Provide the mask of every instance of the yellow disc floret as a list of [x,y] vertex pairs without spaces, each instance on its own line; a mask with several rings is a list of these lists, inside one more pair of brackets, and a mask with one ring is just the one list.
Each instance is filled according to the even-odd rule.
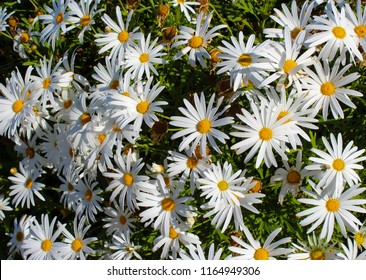
[[82,249],[83,245],[81,240],[80,239],[76,239],[71,243],[71,247],[73,251],[78,252]]
[[168,197],[162,200],[161,205],[163,210],[169,212],[175,209],[175,203],[173,199]]
[[334,198],[330,198],[326,203],[326,207],[329,212],[334,212],[338,211],[338,210],[340,207],[340,201],[338,199]]
[[149,105],[150,105],[148,101],[142,101],[138,103],[136,107],[137,112],[139,112],[141,114],[145,114],[149,109]]
[[343,171],[345,167],[345,163],[342,159],[338,158],[334,160],[332,164],[332,167],[337,171]]
[[41,243],[41,247],[44,252],[46,252],[50,251],[53,245],[53,243],[50,239],[46,239]]
[[188,45],[192,48],[198,48],[202,46],[203,42],[203,38],[200,36],[194,36],[188,41]]
[[245,53],[239,56],[241,57],[238,58],[238,62],[241,66],[246,67],[248,67],[252,62],[252,58],[250,54]]
[[129,34],[126,30],[122,30],[118,35],[118,39],[121,43],[125,43],[129,38]]
[[227,181],[223,180],[219,182],[218,181],[217,187],[218,187],[220,191],[224,191],[228,189],[229,185],[228,185]]
[[336,89],[333,83],[331,82],[326,82],[322,84],[320,89],[322,94],[326,96],[330,96],[333,95]]
[[260,248],[256,250],[254,254],[254,259],[257,260],[268,260],[269,254],[267,250],[263,248]]
[[343,27],[337,26],[338,27],[334,27],[332,30],[333,35],[338,39],[344,39],[346,36],[346,31]]
[[211,121],[207,119],[202,119],[204,120],[199,121],[196,126],[197,131],[201,133],[202,134],[206,134],[210,132],[211,128]]
[[123,180],[124,184],[128,186],[129,187],[133,185],[134,181],[134,176],[130,173],[125,173],[123,176]]
[[20,112],[21,112],[24,106],[24,102],[21,100],[17,100],[13,103],[12,108],[12,109],[16,114]]
[[293,60],[289,59],[285,61],[284,64],[283,69],[286,74],[289,74],[290,71],[297,66],[297,62],[296,62]]
[[273,133],[271,129],[266,127],[263,127],[259,132],[259,138],[264,141],[268,141],[272,139]]

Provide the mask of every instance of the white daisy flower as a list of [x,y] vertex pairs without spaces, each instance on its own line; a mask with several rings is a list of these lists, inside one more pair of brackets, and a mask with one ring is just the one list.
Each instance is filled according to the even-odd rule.
[[134,223],[137,219],[132,216],[133,214],[131,211],[123,209],[120,204],[113,200],[113,204],[114,208],[112,207],[108,207],[104,208],[104,213],[106,214],[106,218],[103,218],[103,221],[107,223],[102,227],[107,229],[106,230],[107,235],[112,235],[121,232],[127,235],[129,231],[130,233],[135,227]]
[[136,252],[142,247],[139,245],[134,245],[134,243],[130,241],[130,234],[125,234],[121,232],[114,235],[113,236],[113,245],[110,246],[110,249],[116,251],[111,255],[111,259],[116,260],[129,260],[133,257],[140,260],[143,258]]
[[355,109],[356,107],[349,97],[354,96],[362,97],[363,94],[355,90],[344,87],[356,80],[361,76],[357,73],[352,73],[345,76],[345,73],[349,70],[352,65],[350,64],[343,66],[339,71],[340,63],[340,59],[338,58],[331,68],[327,60],[323,60],[323,67],[319,61],[316,61],[314,65],[316,70],[316,74],[308,68],[304,71],[310,76],[304,79],[305,83],[305,86],[308,90],[304,103],[304,108],[312,107],[314,116],[322,109],[322,115],[324,120],[327,120],[329,108],[330,108],[334,119],[339,117],[344,118],[343,110],[340,105],[339,101],[351,108]]
[[140,27],[136,27],[131,31],[129,31],[129,24],[131,20],[133,14],[133,10],[130,11],[124,24],[121,12],[120,6],[116,6],[116,11],[117,23],[110,18],[106,13],[102,17],[103,22],[113,30],[107,33],[98,33],[94,36],[98,39],[95,40],[97,46],[102,46],[98,53],[101,54],[111,49],[110,56],[112,61],[117,61],[119,64],[125,60],[125,51],[129,48],[130,44],[136,40],[138,40],[142,37],[142,33],[136,32]]
[[292,249],[284,248],[278,248],[278,246],[283,245],[291,241],[290,237],[283,238],[277,241],[272,243],[272,242],[280,232],[283,229],[278,228],[270,234],[262,245],[259,240],[255,240],[250,232],[247,228],[244,228],[245,235],[249,242],[249,244],[245,242],[232,234],[231,238],[242,247],[229,246],[229,250],[236,255],[230,255],[228,259],[233,260],[274,260],[279,256],[285,256],[292,252]]
[[138,158],[135,162],[130,151],[125,159],[121,154],[116,154],[114,158],[115,163],[118,167],[111,168],[111,172],[104,172],[102,176],[112,179],[105,191],[113,191],[110,197],[110,201],[113,201],[119,194],[119,203],[124,210],[127,204],[128,210],[133,211],[139,208],[137,201],[137,197],[142,190],[149,192],[155,189],[155,186],[149,183],[149,177],[144,175],[139,175],[139,174],[144,166],[143,158]]
[[52,0],[52,8],[47,6],[45,8],[48,14],[42,14],[37,17],[43,22],[41,23],[47,26],[41,31],[40,43],[51,43],[52,49],[55,50],[56,43],[62,33],[63,35],[77,26],[75,25],[79,20],[71,15],[71,11],[66,11],[67,8],[71,0],[56,0]]
[[361,250],[361,248],[366,249],[366,223],[364,222],[362,226],[358,226],[355,230],[353,230],[354,235],[353,237],[357,243],[357,245]]
[[365,151],[365,149],[358,150],[357,146],[353,146],[353,141],[349,142],[343,150],[343,143],[342,134],[339,133],[337,139],[332,133],[330,136],[330,144],[325,137],[321,137],[328,153],[318,149],[313,148],[310,150],[320,157],[310,157],[309,159],[314,162],[306,167],[307,170],[316,171],[322,171],[320,175],[320,180],[318,183],[318,187],[325,188],[333,190],[337,193],[341,193],[343,191],[344,181],[346,181],[348,185],[353,185],[362,181],[359,176],[354,170],[362,170],[363,166],[359,164],[362,161],[366,160],[366,156],[361,156]]
[[224,106],[220,112],[219,110],[223,100],[223,97],[219,98],[217,102],[217,106],[213,107],[215,99],[215,94],[212,95],[207,106],[206,105],[206,101],[204,93],[202,91],[200,98],[196,92],[194,95],[194,106],[186,99],[182,100],[187,108],[179,107],[178,109],[185,117],[177,116],[172,116],[170,124],[174,126],[181,127],[184,129],[171,135],[171,139],[175,139],[181,137],[185,137],[179,145],[179,152],[190,146],[189,151],[191,154],[199,144],[200,146],[200,152],[202,156],[206,156],[206,152],[207,140],[217,153],[222,153],[216,143],[215,138],[224,144],[230,137],[218,129],[221,127],[233,123],[233,117],[226,117],[220,118],[230,106]]
[[129,70],[126,71],[136,80],[142,80],[144,73],[148,79],[151,77],[150,70],[157,76],[159,75],[153,64],[163,64],[167,61],[161,58],[163,56],[167,54],[160,51],[165,47],[161,44],[156,45],[159,38],[157,36],[154,41],[150,45],[150,39],[151,35],[150,32],[147,36],[146,41],[144,35],[139,39],[138,44],[133,43],[126,53],[125,68]]
[[301,226],[313,225],[306,231],[308,235],[320,225],[323,224],[320,236],[320,238],[326,238],[327,242],[329,242],[334,232],[335,221],[337,222],[343,236],[347,238],[347,230],[351,229],[355,230],[357,226],[363,224],[350,212],[366,213],[366,209],[356,205],[363,205],[366,203],[366,199],[349,199],[364,192],[366,188],[359,188],[360,185],[354,185],[342,193],[328,192],[315,187],[315,184],[309,181],[315,192],[310,191],[304,188],[301,189],[312,198],[304,198],[298,199],[299,202],[315,206],[296,214],[299,217],[308,216],[300,222]]
[[10,198],[8,197],[4,199],[4,196],[2,195],[0,195],[0,221],[4,219],[5,217],[4,211],[9,211],[13,210],[9,205],[8,207],[9,203]]
[[30,224],[33,218],[35,217],[31,216],[24,215],[19,219],[19,223],[17,217],[15,217],[13,230],[12,232],[8,234],[10,238],[10,241],[6,244],[9,248],[8,257],[8,259],[13,259],[16,254],[20,254],[24,260],[24,257],[25,259],[23,245],[25,240],[29,239],[30,235]]
[[[306,26],[307,26],[314,7],[314,1],[310,1],[308,0],[304,2],[301,8],[300,13],[297,5],[297,1],[293,0],[291,3],[291,12],[285,3],[281,4],[282,11],[276,8],[273,9],[275,15],[270,15],[270,18],[283,28],[266,28],[263,31],[263,32],[267,38],[283,38],[283,29],[286,26],[288,26],[290,33],[292,39],[295,40],[298,34],[303,30],[305,30]],[[308,37],[309,33],[308,30],[305,35],[305,39]]]
[[354,30],[356,35],[355,38],[357,45],[361,45],[362,48],[365,53],[366,49],[366,8],[362,13],[362,9],[361,0],[358,0],[356,6],[356,12],[355,14],[349,3],[346,3],[345,6],[346,12],[346,16],[350,21]]
[[56,241],[66,225],[59,225],[58,229],[54,230],[56,223],[57,217],[54,217],[50,225],[48,214],[42,214],[40,223],[35,219],[33,219],[30,225],[30,237],[24,240],[23,246],[25,258],[31,260],[61,260],[60,250],[64,245],[60,242]]
[[195,15],[196,13],[192,6],[196,6],[201,4],[200,3],[192,1],[178,0],[173,0],[170,2],[173,6],[174,7],[180,7],[180,11],[183,12],[186,18],[190,23],[191,21],[191,17],[190,13]]
[[120,85],[120,81],[122,74],[121,67],[116,60],[114,60],[107,56],[105,59],[105,66],[100,63],[93,67],[95,73],[92,74],[92,76],[96,81],[96,87],[95,98],[92,94],[92,98],[100,99],[105,95],[107,90],[118,90]]
[[333,260],[338,259],[337,255],[338,251],[335,247],[336,243],[330,244],[323,239],[316,236],[314,232],[312,234],[307,236],[307,242],[299,241],[300,245],[293,243],[292,244],[293,249],[293,253],[288,255],[288,260]]
[[180,197],[183,188],[178,188],[174,189],[166,187],[165,183],[162,177],[158,177],[158,186],[155,192],[150,193],[142,192],[138,194],[138,206],[141,207],[148,208],[139,214],[141,218],[142,223],[146,222],[145,228],[153,222],[153,228],[161,231],[164,236],[169,235],[169,230],[172,225],[176,225],[178,223],[185,223],[181,217],[193,217],[198,215],[194,212],[196,208],[185,203],[195,200],[193,197]]
[[62,193],[60,199],[61,204],[63,202],[64,207],[70,210],[75,209],[75,207],[77,203],[77,197],[75,196],[76,192],[75,187],[78,183],[79,179],[83,177],[83,174],[80,174],[80,168],[76,168],[75,166],[71,165],[70,165],[63,169],[63,173],[58,175],[58,179],[62,182],[59,187],[58,191]]
[[88,246],[88,244],[96,241],[98,239],[95,237],[84,238],[87,232],[91,226],[91,224],[85,226],[86,216],[82,216],[79,222],[76,216],[73,223],[73,234],[68,231],[65,226],[62,233],[66,238],[63,239],[64,245],[62,249],[61,248],[61,253],[64,259],[69,260],[73,260],[78,259],[83,260],[87,259],[88,255],[95,254],[94,250]]
[[28,209],[32,206],[35,206],[34,194],[43,201],[45,200],[40,192],[45,185],[36,181],[40,176],[40,171],[33,169],[25,169],[20,161],[19,166],[19,171],[13,176],[9,176],[8,179],[13,183],[10,187],[11,193],[10,191],[9,196],[14,196],[12,202],[16,208],[19,204],[22,208],[26,205]]
[[223,248],[219,248],[215,253],[215,245],[216,244],[212,243],[209,248],[207,256],[200,244],[189,246],[189,254],[182,250],[179,251],[179,255],[182,260],[220,260],[223,250]]
[[244,36],[242,31],[240,31],[238,40],[233,36],[231,37],[232,45],[223,39],[222,44],[225,46],[219,46],[218,48],[221,52],[217,57],[223,60],[216,64],[216,67],[221,68],[217,72],[218,75],[226,72],[230,72],[230,83],[234,91],[241,87],[243,83],[248,84],[252,83],[255,86],[259,87],[265,76],[268,76],[267,71],[274,71],[273,67],[268,59],[262,56],[264,44],[254,46],[255,38],[254,34],[250,35],[246,43],[244,41]]
[[292,134],[291,125],[290,123],[285,123],[292,117],[291,113],[277,120],[277,116],[279,116],[281,108],[273,109],[274,103],[269,107],[263,102],[259,105],[251,104],[253,115],[243,108],[242,109],[242,114],[237,114],[237,116],[244,125],[240,124],[231,125],[239,132],[231,132],[231,135],[237,137],[244,138],[244,140],[238,142],[231,146],[231,149],[236,150],[236,154],[240,154],[249,149],[251,149],[244,160],[246,164],[258,151],[258,153],[255,165],[258,169],[263,160],[268,168],[273,165],[277,167],[277,162],[272,150],[274,148],[277,153],[285,160],[288,159],[282,147],[288,140],[288,134]]
[[325,9],[326,17],[314,16],[314,22],[306,26],[306,29],[312,31],[317,31],[308,38],[305,43],[312,47],[322,46],[319,55],[318,54],[319,59],[329,59],[331,62],[335,57],[338,51],[340,51],[340,59],[343,65],[346,63],[346,51],[350,53],[352,60],[355,55],[359,60],[363,61],[362,55],[358,49],[355,39],[356,35],[352,25],[346,15],[346,10],[342,7],[340,13],[334,4],[330,4],[330,8]]
[[182,45],[186,45],[183,49],[178,52],[173,58],[174,60],[178,59],[189,52],[189,62],[191,66],[196,66],[196,59],[200,63],[202,67],[206,67],[206,63],[204,57],[210,60],[211,56],[206,49],[208,47],[210,40],[221,34],[215,32],[227,26],[221,25],[216,26],[209,31],[208,30],[209,25],[212,18],[213,12],[212,10],[204,19],[205,13],[203,12],[200,13],[197,18],[196,29],[189,28],[191,27],[182,26],[179,28],[180,34],[176,35],[173,39],[179,41],[174,42],[171,47],[174,48]]
[[341,243],[341,246],[343,250],[344,251],[337,254],[337,255],[340,259],[345,260],[366,260],[366,251],[364,251],[359,254],[358,253],[358,248],[356,240],[353,240],[353,241],[349,238],[347,238],[347,245]]
[[97,14],[103,11],[105,9],[98,9],[97,11],[97,6],[99,3],[99,1],[95,1],[92,7],[91,5],[94,0],[80,0],[78,4],[75,0],[71,0],[68,4],[68,6],[71,12],[70,14],[78,19],[76,23],[81,25],[83,29],[79,31],[78,37],[80,44],[83,44],[84,40],[84,33],[91,30],[91,25],[95,24],[94,18]]
[[198,236],[192,233],[187,232],[187,228],[181,225],[182,226],[170,226],[168,234],[166,235],[163,234],[157,237],[154,241],[154,245],[152,251],[154,252],[158,250],[163,247],[161,254],[161,259],[166,259],[169,257],[169,253],[171,252],[171,256],[173,260],[177,259],[178,254],[181,250],[181,244],[188,248],[193,245],[202,244]]

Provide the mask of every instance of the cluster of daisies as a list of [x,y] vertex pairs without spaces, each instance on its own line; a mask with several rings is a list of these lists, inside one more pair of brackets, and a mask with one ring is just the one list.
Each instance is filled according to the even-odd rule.
[[[356,215],[366,213],[366,200],[359,197],[365,190],[357,171],[363,169],[364,149],[358,149],[352,141],[344,144],[341,134],[321,138],[325,146],[310,150],[315,155],[303,161],[303,141],[310,141],[309,131],[318,129],[316,122],[330,118],[343,119],[345,108],[357,108],[351,99],[363,94],[348,87],[361,76],[357,72],[349,73],[354,64],[363,60],[362,52],[366,52],[366,11],[362,11],[361,1],[357,1],[356,12],[346,3],[326,2],[323,15],[312,15],[317,1],[306,1],[300,8],[294,0],[289,8],[284,3],[272,18],[279,28],[265,28],[266,41],[257,43],[255,35],[240,32],[220,41],[220,32],[226,29],[225,25],[210,26],[214,13],[208,9],[199,9],[200,2],[175,0],[169,2],[171,8],[179,9],[184,16],[184,23],[168,43],[141,32],[139,25],[130,27],[135,11],[126,12],[117,5],[112,15],[104,12],[98,0],[52,0],[52,5],[35,19],[43,28],[37,31],[33,23],[29,30],[15,29],[14,50],[23,58],[27,58],[27,47],[36,40],[54,50],[61,35],[78,28],[78,40],[82,45],[85,33],[93,34],[93,40],[104,60],[93,67],[92,77],[88,79],[76,71],[76,52],[67,52],[60,58],[43,56],[37,65],[28,67],[23,74],[16,68],[0,87],[0,134],[12,141],[20,160],[19,166],[11,168],[9,195],[0,197],[0,220],[5,219],[5,213],[19,208],[28,209],[30,214],[15,218],[13,231],[9,233],[9,258],[40,259],[85,259],[89,257],[108,259],[143,259],[139,252],[143,244],[134,244],[133,233],[140,226],[159,233],[153,240],[152,252],[159,251],[162,259],[233,259],[366,259],[366,226]],[[267,198],[260,191],[261,182],[250,174],[250,170],[236,168],[229,159],[222,162],[214,157],[221,154],[225,145],[241,160],[240,166],[253,162],[254,168],[276,168],[270,182],[283,184],[275,207],[282,207],[287,192],[296,197],[301,191],[302,195],[297,201],[306,209],[296,214],[309,239],[296,242],[291,237],[277,238],[282,229],[277,227],[264,241],[255,238],[245,223],[249,215],[259,214],[258,205]],[[164,110],[169,104],[164,98],[165,87],[158,80],[157,66],[168,62],[169,57],[174,60],[187,58],[191,71],[210,66],[218,76],[228,77],[233,93],[227,98],[199,91],[185,100],[174,116],[164,116]],[[139,148],[139,141],[149,130],[162,123],[162,119],[168,119],[173,132],[170,136],[173,144],[157,162],[147,162]],[[75,215],[70,224],[48,214],[37,217],[30,213],[38,205],[47,203],[41,178],[52,173],[59,181],[59,205]],[[234,229],[238,234],[232,236],[228,252],[213,243],[208,249],[200,246],[203,237],[194,234],[193,225],[205,219],[209,220],[213,228],[225,232]],[[12,26],[7,8],[0,8],[0,30],[5,31]],[[102,221],[105,239],[89,237],[88,230]],[[331,241],[336,227],[348,243],[337,244]],[[93,27],[97,18],[105,24],[104,32],[98,33]],[[241,108],[234,117],[227,113],[234,104]],[[290,164],[290,156],[297,153],[295,165]],[[194,197],[200,197],[205,202],[198,206]]]

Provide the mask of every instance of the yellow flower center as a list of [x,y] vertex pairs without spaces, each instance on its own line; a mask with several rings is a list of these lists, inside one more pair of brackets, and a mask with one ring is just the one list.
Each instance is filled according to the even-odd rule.
[[287,182],[291,184],[296,184],[300,183],[301,177],[299,173],[297,171],[293,170],[291,171],[287,174]]
[[102,133],[104,134],[99,134],[98,136],[98,140],[101,145],[104,141],[106,137],[106,134]]
[[31,159],[34,158],[35,154],[35,150],[33,148],[29,147],[28,147],[25,152],[27,157]]
[[175,204],[174,200],[168,197],[162,200],[161,205],[163,210],[169,212],[175,209]]
[[24,237],[24,233],[22,231],[18,231],[20,232],[17,232],[16,236],[16,240],[19,242],[23,241]]
[[326,203],[326,207],[329,212],[334,212],[338,211],[339,207],[340,207],[340,203],[338,199],[332,198],[330,198]]
[[50,251],[53,245],[52,241],[49,239],[44,240],[41,244],[41,247],[43,251],[47,252]]
[[130,97],[130,93],[128,92],[122,92],[121,94],[125,96]]
[[123,180],[124,184],[128,186],[129,187],[133,185],[134,181],[134,176],[130,173],[125,173],[123,176]]
[[262,128],[259,132],[259,138],[264,141],[268,141],[272,139],[273,134],[271,129],[266,127]]
[[303,29],[301,28],[294,28],[291,32],[291,37],[294,41],[295,40],[297,36]]
[[31,178],[28,178],[25,182],[25,186],[27,190],[28,188],[28,190],[32,188],[33,182]]
[[91,115],[88,113],[83,113],[80,117],[80,121],[82,125],[84,125],[91,121]]
[[310,256],[311,260],[325,260],[325,253],[320,249],[316,249],[310,252]]
[[203,38],[200,36],[194,36],[188,41],[188,45],[192,48],[197,48],[201,47],[201,46],[203,43]]
[[179,235],[180,234],[176,231],[175,231],[174,227],[170,226],[169,231],[169,237],[172,239],[174,239],[178,237]]
[[257,260],[268,260],[269,254],[267,250],[263,248],[260,248],[256,250],[254,254],[254,259]]
[[60,24],[64,19],[64,17],[63,13],[59,13],[56,17],[55,22],[56,20],[56,24]]
[[123,215],[122,214],[119,218],[119,223],[123,225],[126,224],[127,220],[127,218]]
[[321,85],[321,89],[320,89],[322,94],[326,96],[330,96],[334,94],[336,88],[335,87],[333,83],[331,82],[326,82]]
[[115,89],[116,90],[117,89],[119,85],[119,81],[118,80],[114,80],[109,83],[109,88],[111,89]]
[[364,244],[365,240],[365,235],[361,232],[357,232],[354,236],[354,238],[357,244],[359,245]]
[[359,25],[361,26],[356,26],[354,29],[355,32],[359,38],[363,38],[366,34],[366,26],[364,25]]
[[336,26],[338,27],[334,27],[332,30],[333,35],[338,39],[344,39],[346,36],[346,30],[342,27]]
[[220,191],[224,191],[228,189],[229,185],[228,185],[227,181],[223,180],[221,181],[217,184],[217,185],[220,190]]
[[24,106],[24,102],[21,100],[17,100],[13,103],[12,108],[12,109],[16,114],[18,113],[22,110]]
[[91,190],[89,189],[87,189],[85,193],[85,198],[87,201],[91,201],[93,197],[93,194]]
[[118,39],[121,43],[125,43],[128,39],[129,37],[129,33],[125,30],[121,31],[118,35]]
[[28,32],[26,31],[22,31],[22,32],[19,38],[20,43],[25,44],[29,42],[30,38],[30,36]]
[[283,69],[286,74],[289,74],[290,71],[297,66],[297,63],[294,61],[290,59],[289,59],[287,60],[286,60],[284,64]]
[[81,18],[81,25],[85,27],[86,26],[88,25],[91,20],[91,19],[90,15],[87,14],[85,15]]
[[51,83],[51,80],[48,76],[45,80],[44,78],[43,84],[43,88],[45,89],[48,89],[49,88]]
[[69,192],[73,191],[74,190],[74,186],[70,183],[68,183],[67,188]]
[[251,193],[256,193],[260,192],[262,188],[262,184],[260,180],[256,179],[253,179],[251,183],[255,182],[255,184],[250,190]]
[[332,167],[337,171],[343,171],[345,167],[345,163],[342,159],[338,158],[334,160],[332,164]]
[[147,53],[142,53],[139,58],[139,59],[141,63],[145,63],[149,61],[149,54]]
[[122,131],[116,123],[113,127],[113,131],[116,132],[121,132]]
[[66,109],[67,109],[72,105],[73,101],[72,100],[68,100],[66,101],[65,101],[63,105],[65,110]]
[[[282,119],[284,117],[290,113],[286,111],[281,111],[278,116],[277,119],[278,120]],[[285,123],[291,122],[290,121],[290,119],[288,119]]]
[[188,168],[193,169],[197,166],[198,162],[198,159],[192,156],[193,157],[188,157],[186,164]]
[[201,133],[202,134],[206,134],[210,132],[211,128],[211,121],[207,119],[202,119],[204,120],[199,121],[196,126],[197,131]]
[[178,0],[176,1],[180,4],[184,4],[185,2],[185,0]]
[[71,246],[72,250],[76,252],[78,252],[82,249],[83,245],[81,240],[80,239],[76,239],[72,242]]
[[137,112],[139,112],[141,114],[145,114],[149,109],[149,102],[147,101],[141,101],[141,102],[137,104],[136,108]]
[[238,57],[238,62],[241,66],[246,67],[248,67],[252,62],[252,58],[250,54],[245,54],[247,53],[240,55],[239,59]]

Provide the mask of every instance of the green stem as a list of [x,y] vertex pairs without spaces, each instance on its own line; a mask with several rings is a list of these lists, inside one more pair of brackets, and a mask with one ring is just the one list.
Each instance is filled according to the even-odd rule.
[[229,31],[231,35],[232,36],[233,36],[233,32],[232,30],[225,20],[217,11],[213,4],[210,3],[209,6],[213,9],[215,13],[219,18],[222,23],[226,26]]

